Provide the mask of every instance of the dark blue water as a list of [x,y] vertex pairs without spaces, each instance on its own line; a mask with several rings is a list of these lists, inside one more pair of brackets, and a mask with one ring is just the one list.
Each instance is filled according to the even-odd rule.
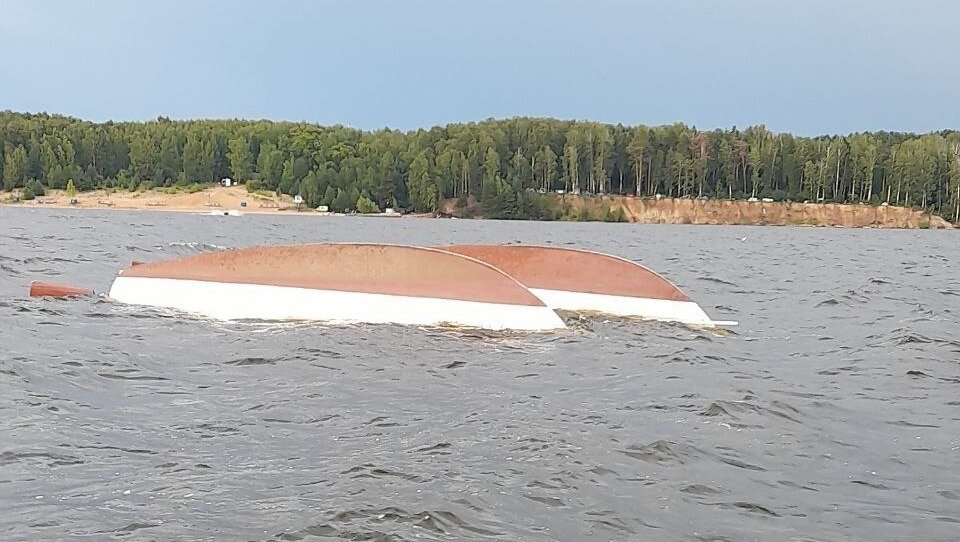
[[[0,207],[0,537],[4,540],[730,540],[957,540],[960,532],[960,240],[955,232],[255,216],[215,217],[181,214],[13,209]],[[560,333],[528,336],[443,331],[392,326],[323,327],[217,323],[97,300],[45,301],[25,297],[32,278],[77,283],[106,292],[115,273],[134,259],[150,260],[255,244],[351,240],[421,244],[514,242],[567,245],[609,252],[642,262],[677,282],[715,318],[742,322],[726,336],[670,324],[585,320]]]

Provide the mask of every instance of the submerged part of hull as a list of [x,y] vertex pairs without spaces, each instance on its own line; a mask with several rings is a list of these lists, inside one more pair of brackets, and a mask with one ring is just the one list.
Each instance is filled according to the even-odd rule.
[[710,319],[703,310],[675,285],[660,275],[632,261],[601,253],[569,248],[515,245],[457,245],[438,248],[474,258],[495,266],[524,284],[549,307],[562,310],[595,312],[706,326],[721,324]]
[[697,303],[690,301],[681,301],[621,296],[579,292],[531,288],[532,292],[536,295],[549,307],[559,310],[566,310],[580,312],[594,312],[618,316],[631,317],[704,326],[722,325],[722,323],[712,321]]
[[319,320],[340,323],[389,323],[423,325],[454,325],[492,329],[545,330],[565,327],[562,320],[523,285],[493,266],[462,255],[426,248],[392,245],[347,243],[261,247],[203,254],[167,261],[135,265],[122,271],[111,288],[110,297],[120,302],[175,309],[220,319]]

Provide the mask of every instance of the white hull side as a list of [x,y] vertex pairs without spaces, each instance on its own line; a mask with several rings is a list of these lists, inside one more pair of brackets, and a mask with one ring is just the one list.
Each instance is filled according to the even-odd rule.
[[286,287],[269,285],[228,283],[156,278],[119,276],[115,279],[109,294],[111,298],[122,303],[170,308],[222,320],[256,319],[265,320],[315,320],[336,323],[390,323],[410,325],[435,325],[448,324],[496,330],[516,330],[537,331],[564,328],[563,320],[550,308],[541,306],[516,305],[420,297]]
[[678,322],[694,325],[712,326],[720,323],[712,321],[699,305],[691,301],[681,301],[621,296],[579,292],[530,288],[531,292],[539,298],[549,307],[554,309],[576,311],[592,311],[621,316],[630,316],[653,320]]

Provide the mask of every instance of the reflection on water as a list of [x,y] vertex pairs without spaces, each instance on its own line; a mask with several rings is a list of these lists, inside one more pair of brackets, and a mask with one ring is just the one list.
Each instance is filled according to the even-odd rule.
[[[960,314],[960,262],[955,232],[546,223],[256,216],[229,218],[181,214],[5,209],[0,212],[0,309],[0,531],[5,539],[442,540],[954,540],[960,526]],[[733,333],[721,334],[674,325],[566,315],[570,330],[530,335],[389,326],[322,326],[310,324],[221,323],[96,300],[48,301],[25,298],[30,279],[48,278],[107,290],[114,274],[133,259],[147,260],[259,244],[353,240],[426,244],[496,242],[569,245],[614,253],[642,262],[679,284],[715,318],[741,321]]]

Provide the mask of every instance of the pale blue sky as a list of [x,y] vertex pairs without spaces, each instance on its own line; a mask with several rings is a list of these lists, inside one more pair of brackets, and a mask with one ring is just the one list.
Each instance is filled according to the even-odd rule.
[[408,129],[452,122],[521,115],[654,125],[679,121],[705,129],[763,123],[772,129],[808,135],[867,130],[924,131],[960,127],[960,2],[953,0],[772,0],[548,1],[544,0],[274,1],[0,0],[0,109],[56,112],[93,120],[144,120],[161,115],[177,118],[260,118]]

